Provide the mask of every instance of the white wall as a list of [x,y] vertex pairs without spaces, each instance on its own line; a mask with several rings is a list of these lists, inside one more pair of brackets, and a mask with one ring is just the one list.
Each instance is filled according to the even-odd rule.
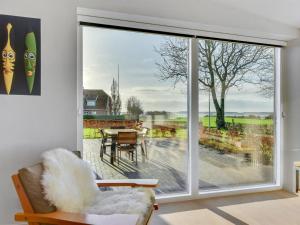
[[300,80],[300,39],[296,40],[288,43],[288,46],[285,50],[285,63],[286,71],[282,77],[284,93],[285,94],[284,99],[284,109],[286,114],[286,118],[284,120],[284,133],[285,131],[284,140],[284,182],[284,189],[291,191],[295,191],[295,179],[294,162],[300,161],[300,86],[299,88]]
[[[59,146],[71,149],[76,149],[76,79],[76,50],[77,46],[76,39],[76,6],[89,7],[126,13],[131,13],[155,17],[161,17],[184,20],[206,24],[235,27],[239,29],[253,30],[257,32],[276,34],[280,37],[290,38],[296,35],[297,30],[265,19],[256,17],[222,5],[217,8],[208,0],[199,1],[195,0],[177,1],[163,0],[144,1],[139,0],[15,0],[0,0],[0,14],[5,14],[41,18],[42,24],[42,50],[42,93],[41,97],[21,96],[12,96],[0,95],[0,224],[13,224],[13,214],[21,208],[9,177],[18,169],[39,161],[40,153],[48,149]],[[298,134],[298,128],[300,124],[298,113],[300,109],[300,100],[296,94],[300,95],[300,91],[297,87],[300,80],[298,74],[300,63],[300,47],[294,50],[290,49],[288,53],[290,59],[290,63],[293,67],[287,77],[291,79],[289,83],[290,87],[289,92],[288,124],[291,140],[287,149],[291,149],[300,146]],[[287,151],[290,159],[299,154]],[[286,164],[290,164],[292,160],[287,160]],[[214,8],[215,17],[211,12]]]
[[41,18],[42,64],[41,76],[42,80],[41,87],[41,96],[12,96],[0,95],[0,224],[4,224],[13,223],[13,215],[20,207],[10,177],[15,172],[24,166],[33,164],[39,161],[40,152],[58,146],[60,146],[71,149],[76,149],[76,49],[77,45],[76,40],[76,11],[75,4],[70,0],[53,0],[49,1],[39,0],[14,0],[4,1],[0,0],[0,13],[5,14]]

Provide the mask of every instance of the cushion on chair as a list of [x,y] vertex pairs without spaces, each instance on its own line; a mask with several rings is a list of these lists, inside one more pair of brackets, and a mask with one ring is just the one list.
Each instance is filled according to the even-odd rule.
[[44,198],[43,189],[41,183],[40,183],[43,172],[43,167],[42,163],[40,163],[35,165],[25,168],[19,170],[19,177],[23,186],[24,189],[28,197],[34,211],[34,212],[39,213],[47,213],[56,211],[56,208],[50,204],[51,203]]

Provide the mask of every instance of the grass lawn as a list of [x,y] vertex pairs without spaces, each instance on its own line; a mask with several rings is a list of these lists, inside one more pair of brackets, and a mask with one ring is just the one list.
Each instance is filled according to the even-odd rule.
[[[91,138],[91,139],[96,138],[101,138],[101,135],[96,131],[99,129],[89,128],[84,128],[83,137],[88,139]],[[186,139],[187,137],[187,133],[186,129],[182,129],[178,128],[180,129],[176,129],[176,138],[182,139]],[[163,137],[161,132],[158,130],[150,130],[149,134],[148,136],[152,138],[159,138]],[[166,132],[165,137],[172,137],[172,135],[168,132]]]
[[[229,117],[225,117],[225,121],[231,123],[234,121],[235,124],[252,125],[272,125],[273,123],[273,119],[268,119],[250,118],[239,118]],[[201,117],[201,121],[203,125],[203,126],[208,127],[209,125],[209,117],[203,117],[202,119]],[[210,117],[211,128],[212,127],[216,127],[216,117],[212,116],[214,117]]]
[[[273,123],[273,119],[269,119],[249,118],[243,118],[225,117],[225,121],[231,123],[234,121],[235,124],[252,125],[272,125]],[[89,128],[84,128],[84,138],[100,138],[100,135],[98,131],[97,133],[97,129]],[[178,118],[170,120],[168,121],[170,122],[177,123],[177,125],[179,125],[183,126],[187,125],[187,118],[185,117],[178,117]],[[187,134],[186,129],[179,128],[177,129],[176,130],[176,136],[177,138],[181,138],[183,139],[187,137]],[[208,127],[209,125],[209,117],[201,117],[200,120],[204,127]],[[161,136],[160,132],[155,131],[151,130],[150,133],[150,137],[161,137]],[[216,127],[216,118],[217,117],[214,116],[210,117],[211,128],[212,127]],[[171,135],[167,132],[166,136],[170,136]]]
[[[273,123],[273,119],[267,119],[261,118],[263,119],[257,118],[250,118],[244,117],[246,118],[238,117],[225,117],[225,121],[232,124],[233,120],[235,124],[252,125],[272,125]],[[185,117],[178,117],[169,121],[174,122],[181,125],[187,123],[187,118]],[[203,125],[204,127],[208,127],[209,125],[209,117],[203,117],[199,120]],[[216,127],[216,116],[212,116],[211,115],[210,120],[211,127]]]
[[83,131],[83,137],[86,138],[100,138],[101,136],[98,131],[98,129],[90,128],[84,128]]

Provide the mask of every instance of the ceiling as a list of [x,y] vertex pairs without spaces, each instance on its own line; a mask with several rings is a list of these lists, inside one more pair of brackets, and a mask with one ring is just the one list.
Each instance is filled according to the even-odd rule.
[[79,7],[91,8],[145,16],[164,18],[192,22],[204,25],[241,30],[258,34],[257,36],[261,36],[270,37],[274,39],[288,41],[296,38],[300,36],[300,0],[77,0]]
[[219,2],[223,4],[226,4],[232,7],[263,17],[267,19],[275,21],[295,27],[300,28],[300,11],[299,13],[300,5],[300,0],[214,0],[215,2]]

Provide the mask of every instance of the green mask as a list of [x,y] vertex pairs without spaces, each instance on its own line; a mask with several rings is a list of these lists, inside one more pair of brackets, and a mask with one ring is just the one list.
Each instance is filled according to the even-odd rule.
[[34,84],[35,75],[36,69],[36,59],[37,53],[36,40],[34,32],[29,32],[31,33],[27,33],[25,39],[25,45],[26,49],[24,54],[25,70],[26,77],[27,81],[28,88],[30,93],[31,94]]

